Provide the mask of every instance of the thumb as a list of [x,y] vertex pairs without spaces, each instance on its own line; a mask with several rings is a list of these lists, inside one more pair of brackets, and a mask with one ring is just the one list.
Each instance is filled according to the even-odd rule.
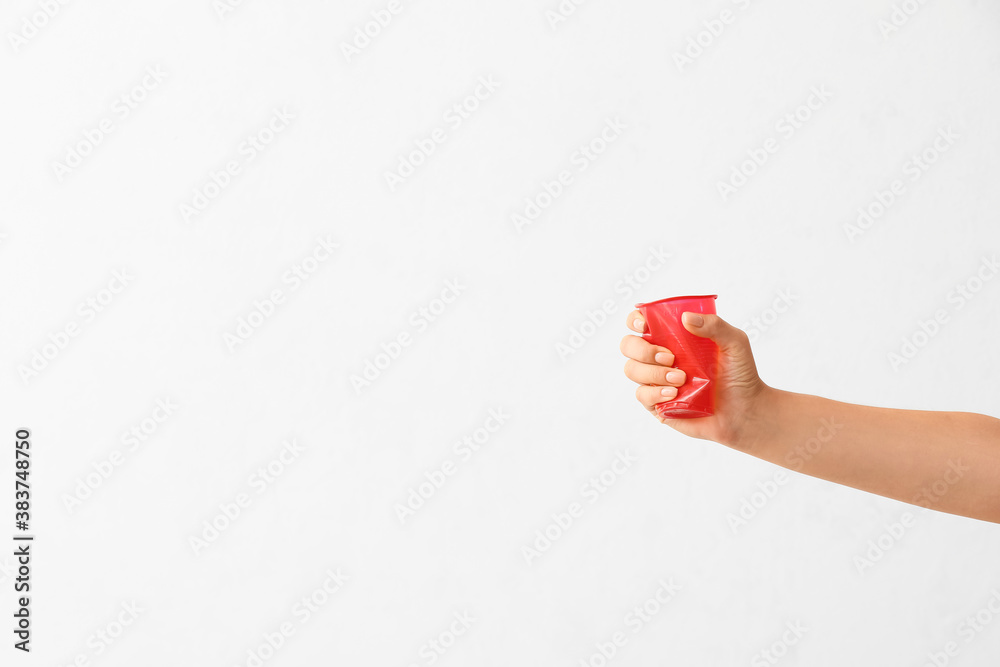
[[717,315],[689,312],[684,312],[682,316],[682,323],[688,331],[697,336],[712,339],[722,350],[732,350],[741,348],[748,343],[748,338],[745,332],[729,324]]

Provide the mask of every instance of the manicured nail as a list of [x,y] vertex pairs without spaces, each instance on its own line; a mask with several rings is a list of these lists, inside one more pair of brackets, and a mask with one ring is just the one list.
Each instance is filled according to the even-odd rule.
[[667,382],[674,383],[682,383],[684,379],[684,373],[681,371],[671,371],[666,374],[666,378]]
[[664,387],[661,391],[662,396],[669,399],[674,398],[677,394],[677,389],[674,387]]
[[699,314],[694,313],[690,313],[688,320],[690,325],[696,327],[700,327],[704,325],[704,318]]
[[673,362],[673,356],[670,354],[661,352],[655,354],[654,359],[658,364],[670,366]]
[[644,320],[640,318],[635,318],[633,321],[633,325],[634,329],[640,332],[644,331]]

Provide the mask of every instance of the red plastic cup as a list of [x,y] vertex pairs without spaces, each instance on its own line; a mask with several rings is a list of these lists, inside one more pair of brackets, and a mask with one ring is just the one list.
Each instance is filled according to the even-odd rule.
[[716,314],[715,301],[718,295],[674,297],[637,305],[646,323],[648,331],[641,336],[650,343],[668,348],[675,356],[674,366],[686,372],[686,381],[678,390],[676,399],[655,405],[656,409],[664,418],[676,419],[704,417],[714,415],[715,381],[718,358],[718,346],[710,339],[696,336],[685,329],[681,322],[682,312]]

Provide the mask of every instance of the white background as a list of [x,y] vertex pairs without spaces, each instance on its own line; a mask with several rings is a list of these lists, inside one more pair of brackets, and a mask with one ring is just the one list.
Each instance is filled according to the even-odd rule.
[[[3,7],[0,265],[2,488],[13,487],[13,432],[32,429],[33,652],[12,650],[13,547],[2,549],[3,665],[248,665],[283,622],[295,629],[264,665],[430,665],[429,646],[463,611],[476,620],[433,665],[604,665],[596,645],[627,637],[608,665],[753,665],[793,622],[809,628],[778,665],[920,665],[955,641],[954,665],[987,666],[1000,654],[1000,615],[970,637],[962,624],[1000,594],[1000,527],[937,513],[794,474],[735,532],[730,518],[781,470],[713,443],[688,439],[652,420],[636,402],[617,346],[632,304],[678,294],[717,293],[720,315],[754,332],[754,353],[766,383],[861,404],[999,413],[998,279],[976,283],[981,264],[999,251],[1000,9],[988,2],[926,2],[911,17],[888,2],[586,2],[553,26],[555,2],[407,1],[365,48],[348,59],[342,50],[387,2],[244,2],[228,13],[201,2],[66,3],[46,19],[38,2],[14,0]],[[384,177],[439,126],[448,136],[403,184],[391,190]],[[574,501],[584,513],[529,565],[521,549]],[[224,337],[276,288],[285,302],[234,351]],[[395,507],[448,460],[456,471],[404,524]],[[230,160],[243,160],[240,173],[188,221],[180,209]],[[281,280],[323,237],[340,246],[297,290]],[[574,179],[532,223],[519,229],[512,219],[564,169]],[[772,136],[779,147],[736,193],[724,198],[718,187]],[[411,341],[359,394],[351,378],[403,332]],[[637,461],[591,504],[581,488],[626,450]],[[636,634],[626,615],[656,594],[661,578],[682,587]],[[252,161],[243,159],[241,144],[268,124],[276,108],[295,116]],[[510,417],[467,462],[452,447],[483,425],[493,408]],[[338,570],[350,579],[303,623],[294,606]],[[905,191],[860,235],[846,227],[898,178]],[[303,451],[259,494],[250,479],[293,439]],[[626,127],[582,173],[572,160],[611,119]],[[444,113],[476,91],[481,76],[500,85],[455,129]],[[958,138],[914,181],[904,170],[947,128]],[[224,507],[245,492],[252,502],[213,539],[193,548]],[[776,124],[795,111],[809,117],[787,138]],[[143,611],[119,635],[118,612],[132,602]],[[12,495],[3,491],[3,534],[14,533]],[[442,313],[436,300],[452,279],[463,287]],[[160,398],[178,406],[161,424],[149,420]],[[890,546],[870,568],[858,565],[879,539]],[[650,247],[672,255],[664,267],[645,270]],[[80,146],[88,153],[68,174],[56,167]],[[133,452],[121,439],[133,427],[150,432]],[[429,306],[441,313],[420,331],[411,316]],[[948,317],[932,337],[918,334],[939,309]],[[93,147],[85,139],[107,117],[114,128]],[[920,345],[905,363],[891,363],[907,339]],[[675,59],[699,37],[705,46],[685,65]],[[804,112],[813,88],[826,88],[830,99]],[[103,292],[122,269],[133,278],[117,293]],[[141,89],[147,67],[166,73],[161,83]],[[915,518],[899,537],[886,537],[907,511]],[[793,296],[784,313],[769,310],[782,292]],[[957,286],[980,288],[958,308]],[[105,299],[102,312],[90,317],[86,299]],[[136,108],[120,115],[123,94]]]

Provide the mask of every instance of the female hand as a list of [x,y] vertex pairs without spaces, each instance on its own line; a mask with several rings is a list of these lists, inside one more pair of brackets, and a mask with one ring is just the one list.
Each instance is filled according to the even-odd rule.
[[[653,345],[639,336],[627,335],[621,341],[620,350],[629,359],[625,366],[625,376],[639,384],[635,397],[657,419],[688,436],[711,440],[745,451],[752,447],[755,437],[753,428],[758,421],[755,417],[767,398],[769,389],[759,377],[746,333],[724,321],[717,315],[685,312],[682,317],[683,326],[694,335],[711,339],[719,346],[719,365],[717,370],[715,415],[691,419],[669,419],[660,415],[654,405],[676,398],[677,388],[688,381],[683,369],[674,368],[674,354],[666,348]],[[639,310],[629,313],[627,322],[628,327],[639,334],[646,332],[646,324]]]

